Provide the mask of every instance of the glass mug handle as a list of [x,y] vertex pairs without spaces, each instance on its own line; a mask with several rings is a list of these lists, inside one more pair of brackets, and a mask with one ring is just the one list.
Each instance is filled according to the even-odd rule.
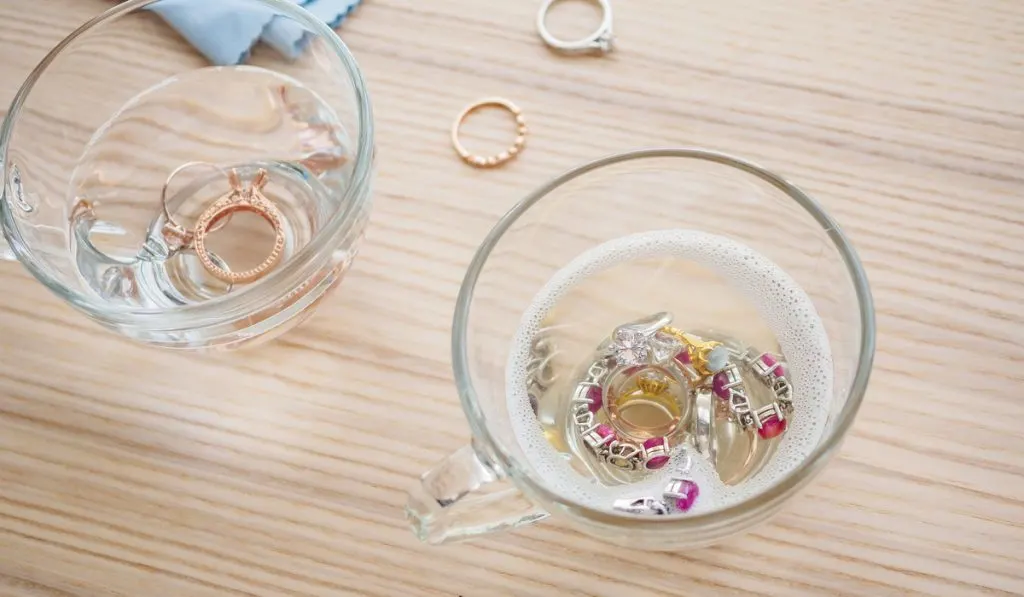
[[[0,225],[0,261],[15,261],[16,258],[7,241],[6,236]],[[2,211],[6,208],[2,205],[0,205],[0,217],[4,217]],[[5,201],[4,199],[0,199],[0,201]]]
[[507,530],[544,519],[549,515],[529,501],[507,478],[505,472],[482,456],[480,451],[471,443],[459,449],[422,475],[417,485],[410,491],[405,513],[417,536],[426,543],[437,544],[467,539],[484,534]]
[[[14,183],[7,185],[4,180],[0,180],[0,219],[5,217],[4,211],[11,208],[8,195],[13,191]],[[2,224],[0,224],[0,261],[16,261],[16,258],[6,239],[6,234],[3,230]],[[4,167],[4,163],[0,160],[0,179],[7,177],[6,169]],[[12,177],[20,183],[17,173],[12,173]]]

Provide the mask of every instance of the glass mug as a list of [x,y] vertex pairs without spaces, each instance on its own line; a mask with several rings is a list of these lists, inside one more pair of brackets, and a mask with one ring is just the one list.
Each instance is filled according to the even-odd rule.
[[[682,549],[707,545],[743,531],[768,518],[825,467],[850,428],[862,400],[871,369],[875,336],[873,307],[866,277],[853,248],[835,223],[814,200],[776,174],[738,158],[699,149],[652,149],[620,154],[579,167],[548,183],[515,206],[494,228],[479,249],[465,277],[456,305],[452,338],[453,366],[457,389],[472,432],[472,442],[425,473],[410,492],[406,512],[416,534],[429,543],[440,543],[513,528],[551,515],[588,534],[607,541],[653,550]],[[703,513],[649,517],[590,508],[558,491],[533,467],[514,433],[506,392],[506,369],[513,338],[536,294],[553,275],[582,253],[610,240],[637,233],[680,228],[694,229],[734,239],[773,261],[804,289],[824,325],[832,355],[834,385],[822,436],[798,466],[764,491],[744,501]],[[723,322],[719,289],[707,278],[673,279],[668,275],[647,288],[656,295],[659,287],[714,299],[690,304],[686,317],[717,329]],[[614,290],[600,300],[583,300],[581,309],[562,309],[560,322],[571,328],[573,317],[586,319],[593,310],[605,310],[614,316],[607,321],[627,322],[660,309],[657,301],[637,306],[614,298],[620,294]],[[556,363],[550,377],[566,375],[578,362]],[[607,337],[607,326],[594,337]]]
[[[365,83],[352,55],[329,27],[293,2],[282,0],[244,0],[248,9],[272,14],[274,34],[295,42],[290,54],[259,44],[243,66],[214,67],[154,13],[197,9],[172,0],[129,0],[88,21],[55,47],[34,70],[17,93],[0,131],[0,150],[4,179],[0,214],[5,242],[0,240],[0,256],[18,260],[50,290],[99,324],[137,341],[170,348],[231,348],[276,336],[311,314],[327,291],[336,286],[354,258],[369,217],[374,128]],[[197,220],[219,197],[254,197],[255,188],[269,201],[213,218],[200,251]],[[242,271],[256,272],[251,280],[241,275]]]

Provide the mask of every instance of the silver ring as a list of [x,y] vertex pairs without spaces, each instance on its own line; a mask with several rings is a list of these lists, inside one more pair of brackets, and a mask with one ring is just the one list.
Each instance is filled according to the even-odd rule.
[[580,53],[596,51],[603,53],[608,53],[613,49],[612,12],[610,0],[592,0],[598,3],[602,11],[602,21],[597,30],[585,38],[574,41],[561,40],[553,36],[548,30],[546,24],[546,17],[552,5],[559,0],[544,0],[537,17],[537,30],[544,43],[557,50],[570,53]]
[[646,364],[653,358],[654,362],[658,362],[669,359],[677,353],[682,344],[674,340],[671,344],[679,345],[674,349],[670,346],[654,341],[658,331],[672,322],[672,315],[667,312],[659,312],[650,316],[623,324],[615,328],[611,336],[611,342],[606,345],[605,352],[608,356],[612,356],[620,366],[634,366]]
[[623,331],[632,331],[647,337],[653,336],[657,331],[671,323],[672,319],[672,315],[668,312],[663,311],[644,318],[633,321],[619,326],[614,330],[613,335]]
[[715,412],[714,394],[709,387],[704,386],[696,389],[694,401],[694,416],[692,430],[694,445],[698,453],[705,457],[715,466],[717,459],[717,440],[714,423]]

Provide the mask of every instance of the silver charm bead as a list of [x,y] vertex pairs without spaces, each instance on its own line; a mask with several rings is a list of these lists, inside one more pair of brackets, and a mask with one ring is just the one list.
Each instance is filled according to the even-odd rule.
[[649,497],[644,497],[640,498],[628,498],[615,500],[613,503],[613,509],[631,514],[649,516],[668,515],[670,511],[666,503],[660,500]]

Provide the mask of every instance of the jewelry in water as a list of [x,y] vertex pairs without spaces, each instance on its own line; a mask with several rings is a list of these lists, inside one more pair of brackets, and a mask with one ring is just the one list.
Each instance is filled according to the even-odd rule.
[[[823,431],[832,392],[831,365],[827,336],[807,297],[786,273],[759,254],[729,239],[695,231],[673,230],[624,237],[591,249],[563,268],[541,289],[526,312],[512,348],[507,376],[510,414],[517,435],[529,462],[555,491],[586,506],[634,515],[676,515],[717,509],[755,496],[798,464],[812,449]],[[786,300],[761,288],[784,288]],[[595,300],[596,296],[624,296],[636,300]],[[637,313],[660,305],[673,309]]]

